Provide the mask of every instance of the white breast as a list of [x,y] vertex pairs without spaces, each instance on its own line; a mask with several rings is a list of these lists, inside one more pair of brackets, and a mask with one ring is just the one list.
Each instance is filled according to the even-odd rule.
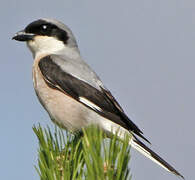
[[106,131],[115,133],[118,129],[119,128],[123,131],[125,130],[124,129],[120,127],[120,126],[105,118],[101,116],[97,113],[72,98],[64,93],[58,90],[52,88],[47,85],[38,66],[39,59],[34,61],[33,70],[33,82],[35,91],[40,102],[46,110],[48,113],[53,122],[54,122],[60,126],[71,131],[75,131],[80,129],[91,124],[96,124]]
[[58,90],[49,87],[46,83],[38,66],[38,64],[39,60],[35,60],[37,61],[34,61],[33,70],[33,82],[35,91],[40,102],[46,110],[50,116],[52,120],[53,121],[62,127],[67,129],[70,131],[74,131],[79,129],[92,123],[98,122],[100,122],[96,120],[103,118],[93,111],[64,93]]

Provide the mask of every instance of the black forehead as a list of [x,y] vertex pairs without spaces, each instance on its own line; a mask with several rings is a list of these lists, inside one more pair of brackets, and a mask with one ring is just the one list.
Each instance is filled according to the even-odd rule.
[[35,21],[31,23],[25,28],[25,32],[31,32],[36,30],[37,29],[38,31],[39,27],[41,27],[43,25],[48,25],[49,27],[58,28],[57,26],[44,20],[40,19],[40,20]]
[[[64,44],[67,44],[68,38],[69,40],[68,33],[66,31],[60,28],[56,25],[54,24],[41,19],[36,21],[35,21],[31,23],[25,28],[25,32],[28,33],[32,33],[36,35],[42,35],[55,37],[60,40],[64,42]],[[42,27],[43,25],[47,25],[47,30],[45,31],[43,31]]]

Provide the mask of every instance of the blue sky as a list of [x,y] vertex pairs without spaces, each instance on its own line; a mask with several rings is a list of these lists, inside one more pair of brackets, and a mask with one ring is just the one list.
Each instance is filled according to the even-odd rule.
[[[37,140],[32,130],[32,125],[40,123],[44,126],[48,125],[53,126],[47,114],[39,103],[33,89],[31,73],[33,58],[25,44],[10,40],[14,33],[22,29],[29,23],[42,17],[51,17],[62,21],[71,28],[76,37],[82,56],[98,74],[122,106],[131,119],[143,130],[145,135],[152,143],[152,148],[181,172],[189,180],[194,176],[194,153],[195,145],[194,141],[195,133],[194,113],[195,101],[195,15],[195,1],[191,0],[124,0],[120,1],[114,0],[100,0],[96,1],[88,0],[38,1],[8,0],[1,2],[0,13],[1,31],[0,35],[1,43],[0,79],[1,85],[0,102],[1,116],[0,136],[1,146],[1,160],[0,165],[1,179],[26,179],[30,180],[39,179],[34,167],[37,162]],[[164,180],[177,180],[178,178],[162,169],[136,152],[132,151],[132,158],[130,163],[133,180],[153,179]]]

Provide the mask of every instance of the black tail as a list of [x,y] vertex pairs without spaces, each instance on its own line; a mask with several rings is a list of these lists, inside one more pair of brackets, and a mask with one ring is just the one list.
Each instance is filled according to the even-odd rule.
[[173,173],[178,176],[182,177],[184,180],[184,177],[175,169],[169,164],[153,151],[150,149],[148,147],[135,137],[132,137],[131,144],[131,146],[150,159],[154,162],[156,163],[168,171]]

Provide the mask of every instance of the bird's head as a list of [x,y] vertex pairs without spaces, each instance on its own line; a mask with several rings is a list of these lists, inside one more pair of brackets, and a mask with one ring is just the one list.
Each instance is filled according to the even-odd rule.
[[75,52],[75,54],[79,52],[75,38],[71,31],[67,26],[60,22],[56,20],[52,19],[48,19],[44,18],[45,19],[40,19],[33,22],[28,25],[27,25],[25,29],[16,33],[12,39],[19,41],[23,41],[27,42],[27,45],[33,54],[34,57],[40,56],[46,54],[51,54],[64,53],[68,55],[69,52],[71,54],[70,55]]

